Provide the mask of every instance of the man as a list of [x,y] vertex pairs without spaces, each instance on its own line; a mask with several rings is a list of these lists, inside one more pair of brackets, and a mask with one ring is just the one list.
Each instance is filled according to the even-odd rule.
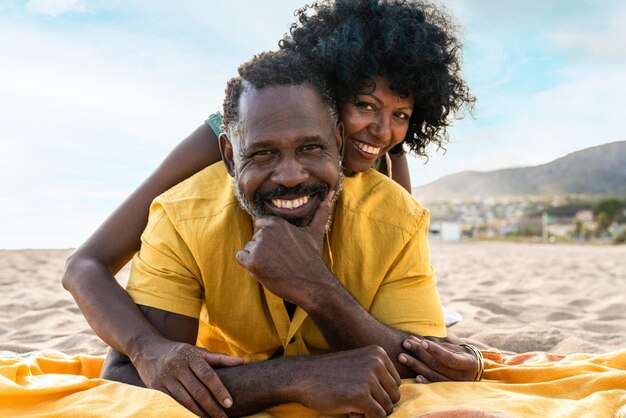
[[[371,417],[386,416],[398,400],[400,378],[416,375],[397,361],[404,340],[411,334],[445,337],[441,308],[430,263],[426,238],[429,214],[394,182],[372,171],[345,179],[341,194],[341,128],[337,125],[335,104],[322,81],[295,55],[284,52],[261,54],[240,68],[240,76],[228,82],[224,107],[225,134],[219,138],[224,162],[210,167],[154,200],[140,253],[135,257],[127,291],[165,339],[138,337],[130,360],[112,351],[102,376],[162,389],[196,413],[220,414],[207,389],[234,415],[249,414],[277,404],[297,402],[324,413],[364,413]],[[219,357],[223,368],[211,370],[208,352],[190,345],[197,341],[199,346],[250,361],[243,366],[230,356]],[[214,384],[217,375],[226,389]],[[227,185],[228,173],[233,177],[232,187]]]

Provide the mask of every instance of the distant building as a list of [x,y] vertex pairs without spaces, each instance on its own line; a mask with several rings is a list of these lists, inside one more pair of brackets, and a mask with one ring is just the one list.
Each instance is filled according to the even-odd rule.
[[591,210],[585,209],[586,210],[581,210],[576,213],[575,215],[575,219],[580,221],[584,224],[592,224],[594,221],[593,213]]
[[457,222],[431,222],[429,229],[429,239],[433,241],[448,242],[457,242],[461,240],[461,225]]

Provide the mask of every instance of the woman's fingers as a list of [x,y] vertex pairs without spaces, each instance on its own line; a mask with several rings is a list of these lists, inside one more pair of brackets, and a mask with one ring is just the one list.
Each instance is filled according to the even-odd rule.
[[417,339],[416,337],[411,337],[403,342],[403,347],[414,355],[403,353],[398,358],[401,363],[407,365],[419,375],[431,382],[446,381],[471,381],[475,377],[477,369],[477,360],[471,355],[467,353],[453,351],[442,345],[429,341]]
[[186,408],[195,414],[199,416],[206,416],[206,413],[193,399],[182,384],[178,381],[171,381],[173,382],[168,382],[167,386],[162,388],[161,391],[167,394],[173,398],[179,403]]
[[462,351],[454,351],[447,348],[447,344],[439,344],[426,340],[420,340],[413,336],[409,338],[420,346],[440,363],[449,369],[462,371],[475,370],[477,361],[474,356]]
[[425,377],[429,382],[433,382],[450,381],[451,379],[444,375],[438,372],[436,369],[429,366],[420,359],[418,359],[410,355],[405,353],[401,353],[398,357],[398,361],[402,364],[407,366],[410,368],[419,376]]

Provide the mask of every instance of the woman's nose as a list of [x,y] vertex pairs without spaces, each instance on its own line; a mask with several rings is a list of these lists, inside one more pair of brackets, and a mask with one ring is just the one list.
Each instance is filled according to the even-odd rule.
[[380,115],[370,126],[370,133],[381,143],[385,143],[391,141],[391,118],[387,115]]

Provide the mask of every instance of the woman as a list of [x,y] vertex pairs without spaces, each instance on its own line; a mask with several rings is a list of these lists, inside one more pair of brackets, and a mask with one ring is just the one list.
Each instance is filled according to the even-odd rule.
[[[473,103],[473,99],[460,75],[460,46],[448,17],[430,4],[409,2],[388,3],[381,1],[339,1],[335,3],[321,2],[297,11],[298,22],[291,27],[291,34],[280,42],[280,48],[295,50],[310,59],[328,79],[337,96],[346,139],[344,166],[347,175],[365,171],[378,163],[383,172],[392,174],[392,178],[410,191],[410,185],[403,145],[418,154],[425,155],[425,147],[432,142],[440,146],[445,140],[448,116]],[[153,198],[177,183],[220,159],[214,120],[210,118],[179,145],[153,173],[67,261],[62,284],[71,292],[91,326],[102,339],[119,352],[126,353],[128,348],[136,344],[135,335],[149,335],[155,332],[113,276],[140,248],[140,235],[146,224],[149,206]],[[441,379],[468,379],[466,370],[440,374]],[[212,393],[227,393],[217,378],[207,384]],[[420,374],[425,374],[423,364],[407,357],[404,361]],[[216,355],[209,355],[206,361],[237,363]],[[228,407],[230,396],[218,399],[224,407]],[[406,348],[417,353],[424,349],[410,345]],[[141,376],[145,380],[159,380],[154,376]],[[440,378],[429,374],[429,380]]]

